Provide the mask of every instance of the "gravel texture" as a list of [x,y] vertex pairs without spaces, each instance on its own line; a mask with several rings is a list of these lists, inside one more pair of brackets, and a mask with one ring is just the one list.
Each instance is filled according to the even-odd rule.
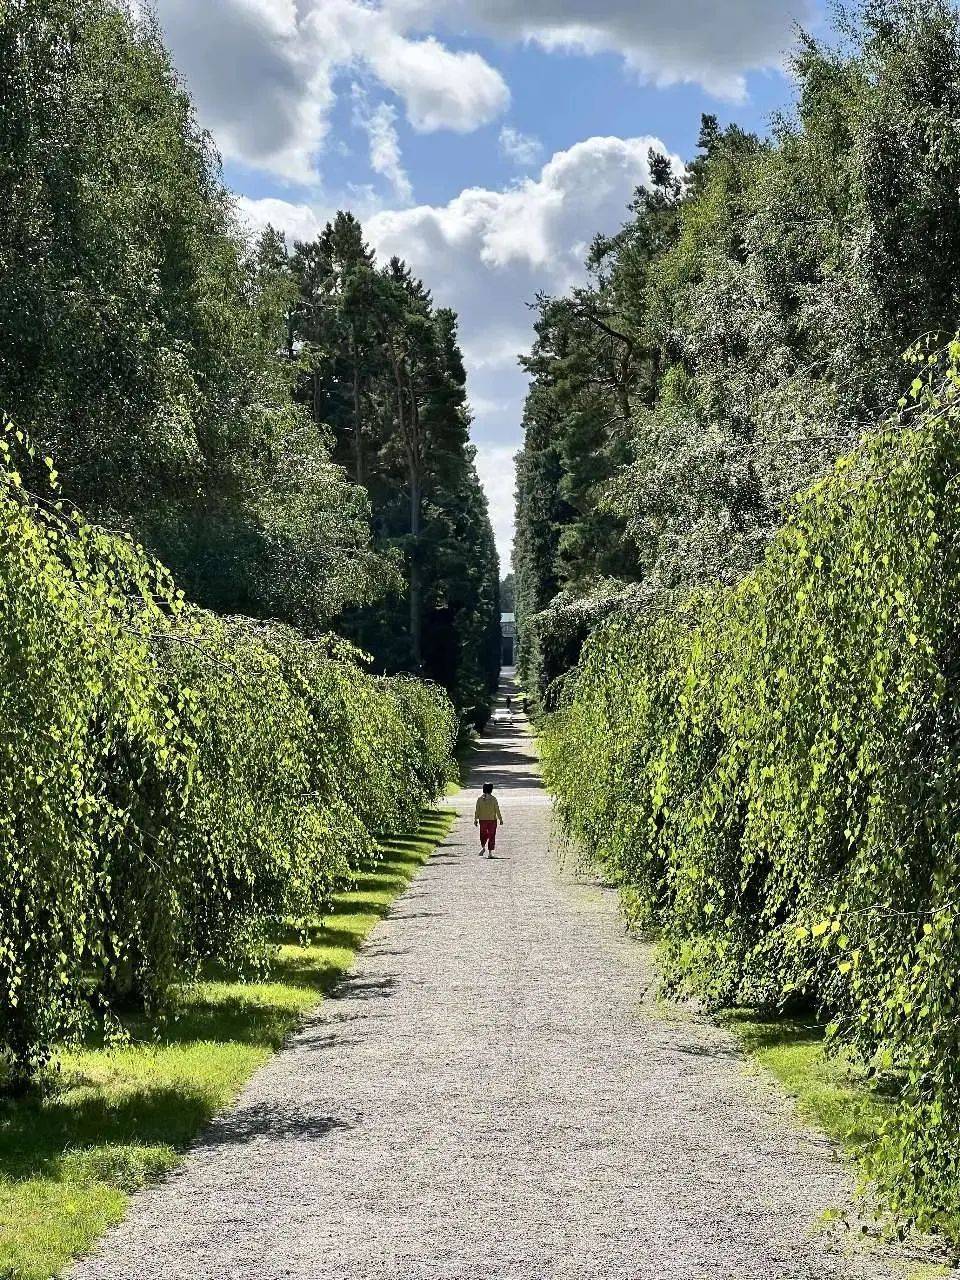
[[[127,1219],[73,1274],[79,1280],[281,1280],[380,1280],[548,1280],[729,1280],[879,1276],[880,1263],[815,1230],[820,1213],[849,1199],[850,1182],[826,1141],[797,1127],[776,1091],[749,1073],[728,1034],[686,1013],[665,1016],[652,999],[653,976],[646,950],[625,939],[609,894],[560,873],[551,835],[551,810],[525,728],[500,720],[475,758],[471,788],[451,802],[462,815],[450,837],[365,946],[356,969],[310,1023],[253,1079],[236,1107],[213,1125],[177,1174],[135,1198]],[[506,822],[494,860],[481,859],[471,817],[476,785],[495,781]]]

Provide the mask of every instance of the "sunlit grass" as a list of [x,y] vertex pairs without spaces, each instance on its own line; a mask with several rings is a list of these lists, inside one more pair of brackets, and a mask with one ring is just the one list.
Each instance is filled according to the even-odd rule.
[[772,1019],[754,1015],[749,1011],[739,1010],[726,1015],[724,1021],[737,1035],[747,1050],[771,1072],[793,1099],[799,1116],[825,1133],[853,1157],[859,1156],[876,1143],[880,1125],[891,1113],[894,1102],[890,1092],[868,1078],[865,1072],[846,1057],[829,1054],[825,1049],[824,1028],[812,1020],[787,1017]]
[[361,869],[352,888],[336,896],[333,913],[313,929],[306,945],[283,944],[266,982],[207,981],[181,992],[176,1015],[155,1037],[114,1047],[89,1047],[62,1053],[54,1084],[37,1098],[0,1100],[0,1276],[5,1280],[46,1280],[92,1246],[100,1234],[123,1216],[129,1193],[174,1167],[205,1124],[234,1099],[245,1082],[353,964],[358,947],[448,833],[454,815],[431,810],[417,834],[385,842],[382,859]]

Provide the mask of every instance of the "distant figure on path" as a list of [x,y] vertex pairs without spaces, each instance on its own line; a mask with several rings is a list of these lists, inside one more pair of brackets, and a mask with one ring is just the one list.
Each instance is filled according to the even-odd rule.
[[496,844],[497,826],[503,824],[503,819],[499,804],[493,793],[493,784],[487,783],[483,785],[482,795],[477,798],[475,810],[475,826],[479,826],[480,842],[480,857],[485,851],[490,858]]

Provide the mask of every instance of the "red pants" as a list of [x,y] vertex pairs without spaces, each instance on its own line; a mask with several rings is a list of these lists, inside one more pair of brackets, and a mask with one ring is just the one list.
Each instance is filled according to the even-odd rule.
[[486,846],[491,850],[495,850],[497,830],[498,825],[496,820],[481,820],[479,823],[479,829],[481,845]]

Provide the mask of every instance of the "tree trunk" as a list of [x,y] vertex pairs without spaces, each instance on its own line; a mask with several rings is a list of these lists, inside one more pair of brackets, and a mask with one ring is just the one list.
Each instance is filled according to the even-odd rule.
[[418,405],[414,386],[408,372],[409,404],[408,430],[409,434],[410,526],[412,551],[411,559],[410,610],[410,633],[412,657],[415,671],[420,672],[423,666],[423,646],[422,642],[424,605],[423,572],[420,553],[421,549],[422,518],[423,456]]
[[617,384],[617,395],[621,415],[624,423],[629,424],[632,419],[629,391],[631,376],[632,348],[625,353],[621,366],[620,375]]

